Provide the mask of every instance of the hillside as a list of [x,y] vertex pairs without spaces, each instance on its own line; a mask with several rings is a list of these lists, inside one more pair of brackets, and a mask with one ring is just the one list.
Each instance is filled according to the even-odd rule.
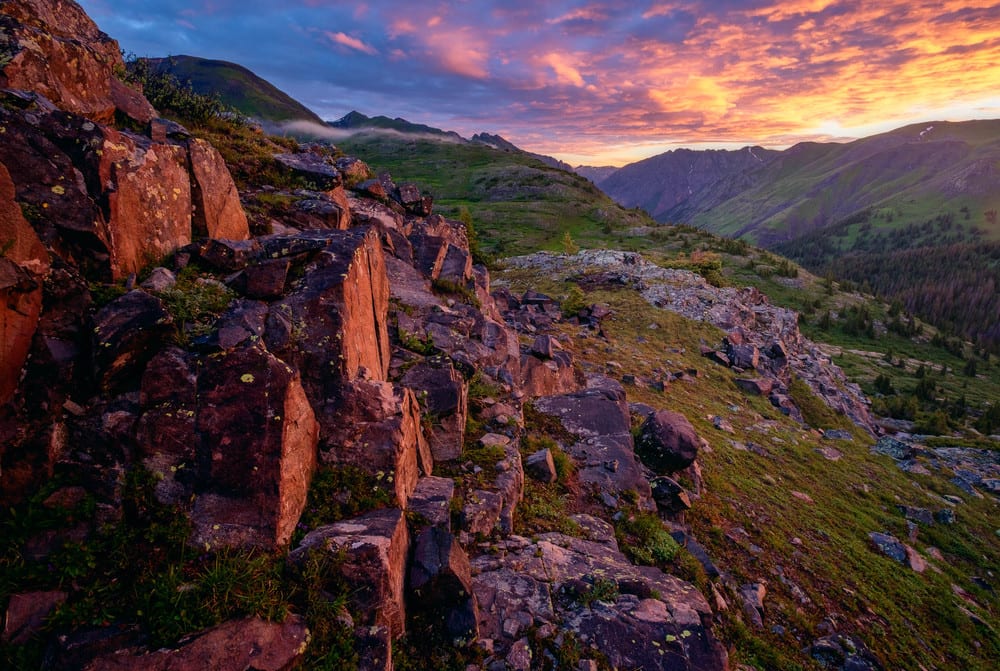
[[962,215],[957,228],[968,231],[979,226],[990,239],[1000,237],[1000,225],[983,214],[1000,206],[1000,172],[995,168],[1000,157],[1000,120],[952,123],[942,122],[914,125],[844,144],[803,143],[786,150],[743,180],[723,180],[714,194],[696,193],[686,208],[692,215],[684,221],[722,234],[740,236],[766,246],[790,240],[837,223],[868,208],[883,214],[889,229],[922,223],[949,212]]
[[171,74],[182,82],[189,82],[196,93],[209,96],[218,94],[223,102],[248,116],[259,120],[277,122],[301,120],[323,123],[318,116],[299,102],[244,67],[230,62],[180,55],[163,58],[145,58],[156,71]]
[[405,175],[434,194],[436,209],[447,216],[458,216],[463,210],[470,213],[486,250],[493,254],[504,255],[540,249],[561,249],[566,234],[579,244],[600,244],[634,227],[653,223],[642,213],[626,210],[612,201],[589,181],[579,175],[552,167],[524,152],[499,150],[481,143],[456,143],[435,141],[429,138],[409,138],[368,133],[355,135],[337,142],[344,151],[363,157],[377,172],[386,171],[393,175]]

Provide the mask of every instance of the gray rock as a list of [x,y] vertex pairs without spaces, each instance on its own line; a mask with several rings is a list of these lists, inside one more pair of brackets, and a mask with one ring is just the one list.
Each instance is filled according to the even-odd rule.
[[155,292],[160,292],[172,288],[176,283],[176,276],[168,268],[158,267],[152,270],[149,276],[140,286],[144,289]]
[[443,477],[427,476],[419,479],[416,487],[409,500],[407,511],[417,516],[429,526],[442,528],[451,531],[451,515],[450,507],[455,491],[455,483],[453,479]]
[[911,520],[926,525],[932,525],[934,522],[934,516],[931,511],[923,508],[901,505],[897,507],[907,520]]
[[896,460],[900,461],[912,458],[914,451],[912,446],[908,444],[888,436],[882,436],[871,449],[873,453],[889,456]]
[[557,474],[551,451],[548,448],[538,451],[527,457],[524,462],[524,468],[526,473],[535,479],[547,483],[554,483],[557,479]]
[[667,514],[672,515],[683,512],[691,508],[691,501],[686,491],[674,479],[664,476],[653,478],[650,482],[653,497],[660,511]]
[[870,532],[869,538],[871,542],[879,552],[901,564],[905,564],[907,560],[906,546],[896,538],[894,536],[878,532]]
[[948,525],[956,523],[956,516],[954,511],[946,508],[935,512],[933,516],[935,521],[939,523]]

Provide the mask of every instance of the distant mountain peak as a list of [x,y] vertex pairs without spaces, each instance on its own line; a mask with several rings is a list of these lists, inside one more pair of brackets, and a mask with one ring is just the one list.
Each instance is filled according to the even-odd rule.
[[413,123],[400,117],[390,118],[383,115],[370,117],[353,109],[338,120],[327,122],[330,127],[349,130],[363,131],[367,130],[376,131],[392,131],[404,134],[434,136],[453,141],[465,142],[466,140],[457,133],[422,124]]
[[525,151],[499,135],[482,132],[474,135],[471,139],[472,142],[483,144],[502,151],[515,152],[521,152],[539,160],[549,166],[569,172],[573,172],[572,166],[551,156]]

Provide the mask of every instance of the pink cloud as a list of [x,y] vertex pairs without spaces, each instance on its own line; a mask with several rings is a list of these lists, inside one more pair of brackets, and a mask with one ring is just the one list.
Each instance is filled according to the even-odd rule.
[[357,38],[352,37],[342,32],[336,32],[326,31],[324,33],[326,37],[335,43],[369,55],[374,55],[378,53],[377,49]]

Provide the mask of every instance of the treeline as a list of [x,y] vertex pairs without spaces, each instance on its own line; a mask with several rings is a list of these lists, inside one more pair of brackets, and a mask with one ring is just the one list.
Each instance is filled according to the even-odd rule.
[[950,333],[962,336],[994,351],[1000,351],[1000,243],[975,243],[912,249],[891,253],[852,253],[828,264],[827,270],[837,276],[865,285],[884,298],[899,301],[906,310]]
[[961,208],[957,217],[951,212],[940,214],[923,222],[888,228],[878,222],[892,223],[894,216],[892,210],[876,211],[868,209],[856,213],[828,227],[813,231],[789,241],[782,242],[774,246],[774,250],[812,269],[824,267],[833,260],[845,254],[856,253],[884,254],[926,247],[942,247],[965,243],[976,243],[983,239],[983,229],[963,222],[970,221],[968,208]]

